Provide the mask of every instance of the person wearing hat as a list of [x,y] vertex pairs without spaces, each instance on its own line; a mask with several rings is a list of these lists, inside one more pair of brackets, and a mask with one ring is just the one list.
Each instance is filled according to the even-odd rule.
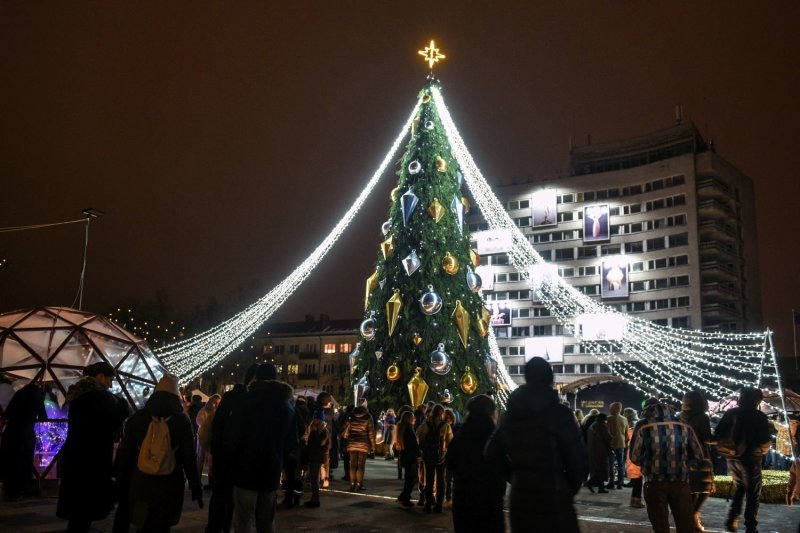
[[56,515],[68,521],[67,532],[87,532],[92,522],[106,518],[113,507],[115,491],[112,478],[114,436],[130,412],[126,402],[109,392],[116,374],[112,365],[103,361],[87,366],[83,371],[84,376],[68,389],[67,396],[69,407],[67,436],[61,451],[61,481]]
[[525,364],[525,383],[509,395],[507,410],[497,430],[490,439],[485,452],[485,459],[499,475],[511,480],[510,505],[511,532],[544,532],[579,533],[579,528],[573,500],[587,474],[587,457],[580,431],[575,423],[572,411],[560,403],[557,392],[553,389],[553,374],[549,362],[539,357],[534,357]]
[[[116,469],[118,481],[126,494],[130,521],[142,531],[167,531],[179,522],[183,506],[185,482],[187,478],[193,501],[203,508],[202,487],[196,461],[193,427],[189,418],[184,412],[176,375],[165,374],[161,379],[143,409],[132,415],[125,425],[123,440],[118,453]],[[171,473],[164,475],[153,475],[142,472],[138,467],[139,453],[153,418],[166,419],[172,449],[175,457],[174,468]]]

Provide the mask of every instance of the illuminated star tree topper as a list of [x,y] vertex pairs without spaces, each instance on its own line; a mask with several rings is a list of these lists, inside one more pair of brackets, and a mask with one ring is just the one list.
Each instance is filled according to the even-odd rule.
[[439,49],[435,45],[434,40],[431,40],[429,46],[422,50],[418,51],[419,55],[423,56],[424,60],[428,63],[432,73],[434,64],[447,57],[443,54],[441,54]]

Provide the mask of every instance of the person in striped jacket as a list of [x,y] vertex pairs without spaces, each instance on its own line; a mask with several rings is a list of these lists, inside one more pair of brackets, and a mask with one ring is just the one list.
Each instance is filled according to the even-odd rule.
[[674,411],[669,405],[656,401],[649,401],[642,413],[642,419],[637,426],[633,443],[631,443],[631,462],[641,467],[644,480],[644,496],[650,521],[655,533],[669,533],[669,511],[673,516],[677,533],[690,533],[693,529],[693,510],[689,480],[689,463],[703,458],[702,450],[693,429],[688,425],[674,419]]

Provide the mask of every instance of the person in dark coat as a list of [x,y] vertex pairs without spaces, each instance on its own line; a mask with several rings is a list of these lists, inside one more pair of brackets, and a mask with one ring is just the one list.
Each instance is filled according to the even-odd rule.
[[310,415],[307,400],[304,396],[298,396],[295,400],[294,404],[295,420],[297,424],[297,433],[300,438],[297,448],[286,451],[284,458],[284,498],[282,505],[288,509],[300,504],[303,492],[303,481],[301,470],[307,461],[304,438],[310,419]]
[[[132,415],[125,424],[123,440],[117,455],[117,478],[120,484],[127,487],[129,521],[142,531],[151,532],[166,532],[180,521],[184,497],[184,485],[187,479],[193,500],[202,508],[202,486],[197,466],[192,423],[184,412],[180,396],[177,377],[167,374],[162,377],[143,409]],[[171,443],[175,456],[175,469],[168,475],[152,475],[141,472],[137,465],[140,450],[153,417],[166,418]]]
[[112,385],[115,374],[114,368],[108,363],[98,362],[84,368],[84,377],[69,388],[67,395],[69,406],[67,437],[61,451],[61,472],[62,476],[56,513],[58,517],[68,520],[68,532],[87,532],[92,522],[107,517],[113,507],[116,491],[112,481],[114,435],[129,414],[127,403],[111,394],[108,390]]
[[7,501],[16,501],[22,498],[25,490],[33,478],[33,464],[35,449],[35,422],[47,420],[41,385],[30,382],[16,392],[8,404],[4,412],[5,426],[0,443],[0,471],[2,477],[4,496]]
[[340,456],[342,459],[344,471],[342,479],[346,481],[350,481],[350,456],[347,450],[347,439],[344,433],[344,428],[354,409],[354,405],[349,405],[338,415],[337,425],[340,430],[339,433],[339,444]]
[[319,489],[321,474],[321,469],[328,457],[330,446],[330,435],[325,418],[325,413],[324,408],[320,407],[314,411],[312,420],[308,428],[306,436],[306,452],[308,456],[309,468],[309,475],[312,487],[312,495],[310,500],[304,503],[304,506],[313,508],[320,507],[320,502]]
[[593,487],[598,487],[598,492],[603,493],[607,492],[604,485],[608,478],[609,473],[608,468],[608,462],[613,452],[612,443],[612,438],[607,423],[607,414],[599,413],[587,432],[588,447],[589,467],[590,472],[587,487],[594,493]]
[[773,429],[765,414],[758,410],[763,395],[760,389],[745,387],[740,391],[738,407],[726,411],[715,429],[715,436],[718,441],[732,438],[736,453],[727,457],[728,469],[732,478],[735,489],[725,526],[730,531],[736,531],[743,502],[746,498],[744,514],[745,526],[748,532],[757,531],[757,517],[762,486],[762,464],[763,456],[769,449],[772,441]]
[[400,420],[397,426],[396,431],[395,447],[399,453],[398,462],[402,467],[404,471],[404,485],[401,494],[396,501],[405,507],[413,507],[411,500],[411,493],[414,487],[418,482],[417,478],[419,470],[419,463],[421,459],[421,452],[414,428],[416,420],[413,412],[409,410],[401,411]]
[[713,465],[711,459],[710,444],[713,440],[710,424],[710,420],[707,414],[708,403],[700,391],[688,391],[682,399],[682,409],[678,416],[678,420],[690,426],[693,430],[703,452],[703,457],[690,464],[689,479],[694,515],[694,526],[697,531],[704,531],[701,521],[701,508],[714,489],[714,482]]
[[557,393],[552,389],[553,374],[549,363],[540,357],[534,357],[524,365],[526,384],[516,389],[509,397],[506,412],[485,450],[485,457],[490,466],[500,475],[511,480],[510,505],[510,521],[512,533],[548,532],[553,533],[578,533],[579,529],[573,499],[586,476],[586,452],[580,432],[574,421],[574,416],[570,409],[560,404]]
[[230,390],[224,393],[212,422],[210,440],[210,449],[213,458],[212,493],[209,503],[208,523],[205,533],[228,533],[231,529],[233,517],[233,483],[230,466],[233,460],[225,455],[224,444],[225,435],[229,428],[229,421],[233,412],[238,406],[249,385],[255,378],[256,371],[259,365],[254,362],[245,372],[244,383],[238,383]]
[[488,465],[483,457],[486,444],[495,429],[496,414],[494,401],[487,395],[479,395],[470,399],[467,405],[467,416],[464,422],[454,436],[446,455],[446,467],[448,472],[453,472],[453,492],[452,509],[454,532],[459,533],[502,533],[506,530],[503,512],[503,501],[506,485],[506,479]]
[[196,420],[198,414],[205,405],[200,395],[192,395],[190,404],[187,410],[187,414],[190,420],[195,435],[195,437],[199,428]]
[[229,423],[230,429],[226,432],[224,446],[225,454],[231,461],[230,465],[234,488],[234,531],[249,532],[254,530],[262,532],[275,530],[275,511],[283,458],[287,451],[295,450],[298,446],[297,421],[291,402],[293,391],[291,386],[276,379],[277,375],[274,365],[263,364],[258,367],[255,380],[251,383],[231,416]]

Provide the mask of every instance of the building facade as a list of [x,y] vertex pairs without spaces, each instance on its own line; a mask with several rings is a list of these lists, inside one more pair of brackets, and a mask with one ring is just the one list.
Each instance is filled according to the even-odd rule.
[[[557,265],[559,274],[582,293],[610,307],[669,327],[740,333],[762,328],[753,186],[750,179],[713,151],[692,124],[678,124],[672,128],[629,140],[577,147],[571,153],[572,176],[503,187],[495,191],[520,229],[547,262]],[[569,391],[571,383],[583,385],[609,377],[612,370],[582,349],[577,338],[565,336],[564,329],[532,295],[526,280],[508,264],[508,256],[501,254],[482,258],[482,264],[494,266],[494,287],[484,293],[489,306],[509,310],[510,323],[494,328],[509,374],[521,383],[524,362],[535,355],[549,357],[560,389]],[[472,232],[488,228],[484,221],[477,219],[469,221]]]
[[359,320],[332,320],[324,314],[317,320],[308,315],[305,321],[266,325],[264,333],[254,339],[255,346],[265,360],[274,364],[278,372],[278,378],[292,385],[299,394],[306,390],[325,391],[333,394],[337,400],[341,400],[350,384],[349,354],[355,349],[358,341]]

